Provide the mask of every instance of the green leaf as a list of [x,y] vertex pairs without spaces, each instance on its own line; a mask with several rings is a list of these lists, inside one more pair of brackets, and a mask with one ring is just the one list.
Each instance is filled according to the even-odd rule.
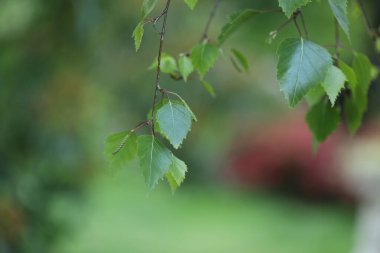
[[193,48],[191,52],[191,59],[194,67],[198,72],[200,76],[202,80],[204,76],[214,64],[217,58],[218,54],[218,47],[212,45],[207,43],[200,43],[193,47]]
[[336,19],[346,35],[350,42],[349,23],[347,16],[347,0],[328,0],[330,7]]
[[302,39],[287,39],[282,42],[277,52],[279,58],[277,68],[277,78],[279,81],[281,89],[287,99],[290,106],[293,107],[312,89],[321,84],[325,78],[328,70],[332,65],[331,56],[327,50],[311,42],[300,38]]
[[[162,53],[161,57],[161,61],[160,68],[162,73],[171,74],[175,74],[178,70],[177,64],[175,58],[165,53]],[[157,59],[155,59],[149,68],[150,70],[154,70],[157,68],[158,62],[157,64]]]
[[[245,71],[248,72],[249,68],[248,60],[246,58],[241,52],[235,49],[231,49],[231,51],[235,59],[239,62],[240,66],[242,66]],[[237,65],[236,67],[238,67]]]
[[185,163],[181,160],[176,157],[172,154],[172,161],[170,167],[169,172],[165,175],[173,193],[174,193],[176,189],[180,186],[185,178],[186,173],[187,171],[187,167]]
[[348,128],[351,135],[354,135],[361,126],[362,120],[364,115],[367,110],[368,100],[368,93],[372,78],[371,75],[371,71],[372,65],[369,60],[367,56],[357,53],[355,56],[353,63],[353,69],[356,75],[357,79],[357,84],[354,89],[351,89],[351,97],[347,97],[345,100],[345,117]]
[[108,156],[110,162],[110,166],[113,168],[120,169],[124,167],[127,163],[129,161],[134,159],[136,155],[137,151],[137,137],[133,132],[129,131],[125,131],[110,135],[106,140],[105,144],[104,153]]
[[306,121],[308,124],[309,128],[313,134],[313,135],[318,142],[323,142],[329,135],[335,131],[340,121],[340,114],[338,108],[331,107],[327,100],[322,100],[313,106],[309,111],[306,116]]
[[141,15],[143,20],[152,12],[156,5],[158,1],[159,0],[144,0],[143,5],[142,3]]
[[330,66],[332,67],[328,70],[325,80],[322,82],[322,86],[326,92],[330,100],[332,106],[334,106],[336,100],[340,92],[344,87],[344,85],[346,81],[346,77],[342,71],[338,68],[334,66]]
[[166,100],[161,107],[157,109],[156,116],[156,122],[160,132],[173,146],[174,148],[178,149],[187,135],[191,128],[192,120],[192,116],[188,109],[179,101],[173,100]]
[[142,40],[144,32],[144,23],[142,22],[140,22],[136,27],[133,32],[133,33],[132,37],[134,38],[136,51],[138,51],[141,45]]
[[138,137],[137,141],[138,145],[138,155],[141,169],[142,169],[146,184],[149,190],[152,190],[161,178],[162,179],[169,170],[172,162],[172,155],[171,151],[158,141],[154,136],[150,135],[143,135]]
[[300,8],[307,5],[307,4],[311,2],[311,0],[279,0],[279,5],[283,10],[285,14],[289,19],[295,11]]
[[215,98],[216,96],[216,94],[213,87],[206,81],[205,80],[201,80],[201,82],[206,91],[208,92],[211,97]]
[[379,36],[376,40],[376,49],[379,54],[380,52],[380,38]]
[[306,94],[305,98],[309,106],[311,107],[318,103],[325,95],[325,91],[323,87],[320,85],[318,85],[318,86],[312,89]]
[[[361,126],[363,115],[362,109],[361,109],[359,105],[358,107],[357,100],[352,97],[346,97],[344,103],[345,120],[346,120],[347,127],[351,136],[353,136]],[[363,97],[362,99],[367,99]]]
[[343,61],[339,61],[339,67],[346,77],[348,84],[351,89],[355,89],[357,84],[357,78],[355,73],[353,69],[345,63]]
[[185,82],[187,82],[188,76],[194,71],[194,67],[190,58],[183,54],[181,54],[179,58],[179,69],[180,73],[183,78]]
[[372,66],[371,69],[371,80],[373,80],[377,79],[377,78],[379,74],[379,68],[376,66]]
[[353,63],[353,68],[356,74],[357,78],[357,89],[360,90],[366,94],[368,93],[368,90],[371,83],[372,78],[371,73],[372,65],[370,61],[366,55],[358,53],[356,53]]
[[192,11],[195,7],[198,1],[199,0],[184,0],[185,2]]
[[262,13],[261,11],[250,9],[245,9],[234,14],[229,17],[229,21],[223,26],[221,32],[218,37],[218,43],[220,47],[223,43],[224,43],[226,39],[228,39],[230,35],[234,32],[243,24],[251,18],[258,14]]
[[197,122],[197,118],[195,114],[193,112],[189,106],[186,102],[181,96],[174,92],[170,92],[170,94],[174,95],[179,99],[189,112],[191,114],[192,118],[195,122]]

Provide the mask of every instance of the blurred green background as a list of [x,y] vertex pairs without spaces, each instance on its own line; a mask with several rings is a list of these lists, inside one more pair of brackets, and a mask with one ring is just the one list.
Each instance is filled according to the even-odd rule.
[[[235,138],[242,133],[250,131],[262,123],[302,109],[290,110],[280,92],[275,77],[276,47],[285,36],[297,36],[296,30],[291,26],[285,29],[272,44],[266,44],[268,34],[286,20],[284,15],[277,13],[263,15],[246,24],[225,46],[226,52],[231,47],[238,48],[248,56],[251,68],[248,74],[237,73],[228,59],[221,58],[207,77],[216,90],[217,98],[213,100],[195,79],[187,83],[177,82],[164,75],[161,85],[180,93],[187,100],[199,119],[178,155],[188,164],[189,170],[185,183],[173,197],[165,183],[148,195],[136,161],[117,171],[108,169],[106,158],[103,154],[103,142],[110,133],[130,129],[143,120],[150,107],[153,94],[155,73],[147,70],[157,53],[159,37],[157,29],[147,26],[141,50],[136,54],[131,36],[140,14],[141,0],[0,0],[0,253],[31,252],[83,253],[88,252],[263,252],[348,253],[352,245],[353,209],[337,202],[315,203],[262,191],[248,191],[234,187],[220,179],[220,171],[224,166],[227,154]],[[164,51],[174,55],[188,51],[200,38],[214,1],[200,1],[193,13],[180,1],[174,1],[170,10]],[[334,41],[334,29],[326,1],[314,1],[304,12],[311,38],[322,45],[331,45]],[[277,1],[223,1],[209,34],[214,39],[229,13],[244,8],[270,9],[277,7]],[[363,21],[358,8],[352,4],[350,14],[352,25],[352,45],[359,50],[371,53]],[[379,4],[374,0],[369,2],[374,19]]]

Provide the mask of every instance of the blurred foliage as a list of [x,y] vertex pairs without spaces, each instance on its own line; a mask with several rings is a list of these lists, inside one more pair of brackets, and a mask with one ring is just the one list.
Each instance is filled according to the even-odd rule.
[[[135,54],[131,34],[138,18],[141,0],[1,0],[0,5],[0,253],[27,252],[48,252],[58,239],[71,229],[70,223],[55,218],[54,212],[63,197],[74,201],[70,207],[62,206],[66,214],[75,206],[85,202],[83,191],[98,170],[104,170],[107,166],[101,154],[104,137],[114,131],[130,129],[145,116],[150,104],[154,73],[147,70],[156,53],[158,39],[157,30],[148,26],[140,53]],[[283,15],[272,14],[256,18],[227,43],[243,51],[248,55],[252,69],[248,75],[238,74],[228,61],[218,63],[209,78],[215,87],[218,99],[210,99],[199,83],[182,84],[164,77],[165,86],[185,94],[201,123],[196,124],[182,155],[189,161],[190,177],[200,182],[208,180],[223,165],[220,158],[228,148],[228,144],[239,132],[251,129],[261,121],[281,115],[288,110],[277,87],[274,70],[276,44],[282,39],[282,34],[270,45],[265,43],[268,33],[286,19]],[[211,5],[211,1],[200,1],[198,8],[192,13],[181,3],[175,4],[169,18],[168,32],[165,50],[172,55],[187,51],[199,39]],[[333,30],[326,29],[332,17],[325,18],[327,5],[320,4],[320,12],[313,12],[312,7],[305,9],[305,15],[313,37],[322,44],[330,44],[333,37]],[[211,34],[215,35],[224,21],[226,15],[246,6],[260,9],[276,7],[276,1],[260,1],[242,0],[225,2],[216,18]],[[353,44],[358,47],[367,48],[361,18],[354,8],[350,16],[353,21]],[[189,201],[207,202],[207,199],[198,199],[189,197]],[[296,34],[295,30],[288,28],[284,34]],[[132,229],[124,233],[133,233]]]

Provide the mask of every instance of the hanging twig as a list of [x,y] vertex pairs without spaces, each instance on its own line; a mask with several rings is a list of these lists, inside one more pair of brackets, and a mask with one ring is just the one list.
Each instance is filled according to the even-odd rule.
[[304,29],[306,38],[309,39],[309,35],[306,24],[302,11],[300,9],[299,13],[299,17],[300,16],[303,28]]
[[220,4],[221,0],[215,0],[215,3],[213,8],[209,16],[208,20],[206,24],[205,29],[202,36],[201,41],[208,39],[208,35],[211,24],[216,14],[218,8]]
[[171,0],[167,0],[167,2],[165,8],[159,17],[164,17],[160,37],[160,42],[157,60],[157,70],[156,79],[155,90],[153,100],[152,110],[151,119],[151,126],[152,134],[155,135],[155,123],[154,125],[155,119],[155,114],[157,99],[157,95],[158,93],[161,89],[160,85],[161,69],[161,60],[163,48],[164,40],[164,35],[165,37],[167,23],[168,11],[170,6]]

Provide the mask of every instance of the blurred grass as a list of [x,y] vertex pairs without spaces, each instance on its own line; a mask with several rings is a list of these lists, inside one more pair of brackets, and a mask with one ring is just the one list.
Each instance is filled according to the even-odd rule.
[[[225,253],[234,252],[297,253],[348,253],[351,246],[352,226],[352,212],[336,204],[309,204],[263,193],[246,193],[228,190],[224,187],[198,187],[194,185],[183,188],[173,196],[169,193],[168,187],[162,184],[159,189],[148,195],[142,187],[142,179],[137,176],[138,171],[133,172],[101,175],[87,192],[88,200],[79,211],[74,211],[76,207],[68,205],[59,205],[58,214],[62,217],[75,220],[76,232],[59,243],[55,252],[67,253],[142,252],[154,252],[158,253],[179,252],[183,253],[192,252]],[[131,179],[136,177],[140,180]]]

